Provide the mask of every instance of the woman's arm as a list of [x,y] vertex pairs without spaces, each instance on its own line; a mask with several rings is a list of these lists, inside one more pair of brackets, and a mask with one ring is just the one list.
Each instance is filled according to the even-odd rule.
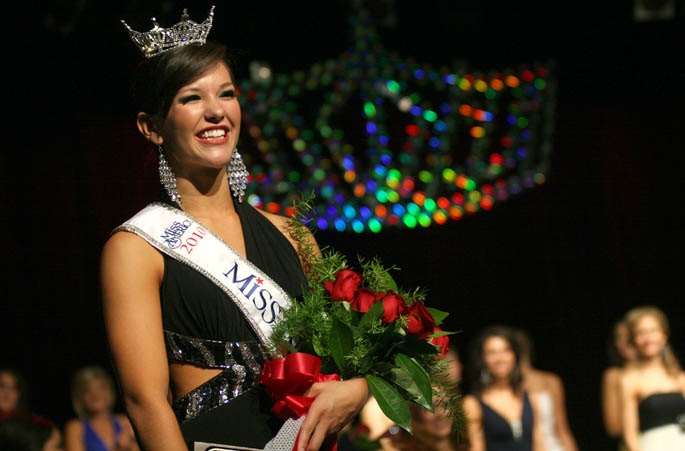
[[551,384],[554,402],[557,435],[559,438],[566,451],[577,451],[578,448],[568,423],[568,419],[565,406],[565,394],[563,384],[561,380],[558,376],[554,375],[551,378]]
[[545,447],[540,417],[540,411],[537,396],[530,396],[530,400],[533,413],[533,451],[544,451]]
[[65,451],[85,451],[85,446],[83,440],[83,427],[81,422],[77,419],[72,419],[67,422],[65,426],[64,433],[64,441]]
[[463,404],[463,408],[467,422],[467,433],[470,446],[469,451],[485,451],[485,439],[482,424],[482,409],[477,399],[471,395],[467,395],[464,399]]
[[621,390],[620,385],[621,371],[617,368],[613,367],[606,370],[603,375],[602,382],[602,404],[603,416],[605,428],[609,436],[616,437],[621,436],[621,418],[622,414],[621,403]]
[[124,401],[141,446],[147,450],[187,450],[177,423],[167,399],[169,387],[169,373],[163,337],[159,288],[163,272],[163,260],[160,254],[140,238],[130,233],[121,232],[110,237],[103,250],[101,270],[103,297],[103,309],[105,324],[114,361],[123,392]]
[[620,380],[622,415],[622,429],[624,443],[629,451],[639,451],[639,424],[638,411],[637,386],[633,376],[629,373],[624,373]]

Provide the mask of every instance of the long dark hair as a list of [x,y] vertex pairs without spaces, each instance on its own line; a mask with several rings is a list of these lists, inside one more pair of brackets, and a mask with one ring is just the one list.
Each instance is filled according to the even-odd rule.
[[512,329],[505,326],[490,326],[483,330],[472,343],[470,349],[470,363],[469,368],[471,387],[471,391],[475,393],[481,393],[490,386],[491,381],[484,380],[482,376],[488,371],[483,358],[483,347],[487,339],[491,337],[501,337],[507,341],[515,356],[515,364],[510,375],[510,383],[514,391],[519,391],[522,382],[522,378],[520,370],[520,349]]
[[138,68],[133,84],[132,91],[136,112],[145,112],[158,119],[164,119],[178,91],[184,86],[200,77],[219,62],[223,62],[228,69],[232,79],[234,80],[231,64],[226,46],[218,43],[209,42],[203,45],[193,44],[180,47],[163,53],[142,62]]

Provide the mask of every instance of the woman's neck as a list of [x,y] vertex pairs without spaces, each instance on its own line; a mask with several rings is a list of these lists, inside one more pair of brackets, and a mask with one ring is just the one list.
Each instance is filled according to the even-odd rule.
[[208,170],[198,174],[194,174],[192,178],[181,177],[177,177],[177,189],[182,201],[182,207],[184,211],[195,217],[214,217],[218,215],[233,214],[235,210],[225,170]]
[[513,391],[509,378],[495,378],[492,383],[487,389],[491,391]]
[[89,412],[88,415],[88,420],[91,422],[95,422],[102,421],[106,419],[109,421],[109,417],[110,415],[109,411],[104,410],[106,411],[93,412]]
[[636,365],[643,369],[651,369],[664,368],[663,361],[661,354],[653,356],[639,359],[636,363]]

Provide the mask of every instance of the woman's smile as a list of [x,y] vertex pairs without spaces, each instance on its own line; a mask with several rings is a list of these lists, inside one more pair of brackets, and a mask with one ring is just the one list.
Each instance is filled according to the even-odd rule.
[[226,126],[213,126],[207,128],[196,134],[197,139],[201,142],[207,144],[222,144],[228,141],[230,137],[230,129]]

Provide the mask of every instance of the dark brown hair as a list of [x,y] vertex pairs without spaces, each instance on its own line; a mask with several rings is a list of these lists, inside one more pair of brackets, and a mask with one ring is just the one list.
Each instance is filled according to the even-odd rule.
[[207,43],[203,45],[193,44],[180,47],[163,53],[142,62],[139,67],[133,83],[133,95],[136,112],[145,112],[159,119],[165,118],[178,91],[184,86],[199,78],[219,62],[225,63],[233,81],[234,79],[227,49],[224,45],[216,43]]

